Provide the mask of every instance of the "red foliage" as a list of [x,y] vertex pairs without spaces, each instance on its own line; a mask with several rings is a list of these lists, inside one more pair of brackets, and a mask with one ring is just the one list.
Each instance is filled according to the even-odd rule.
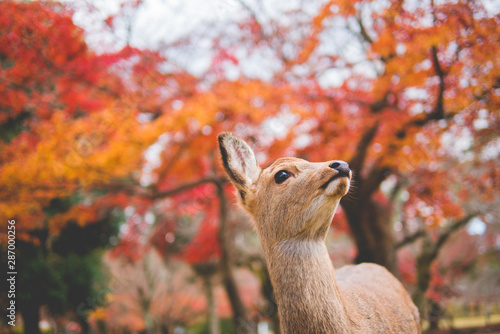
[[178,256],[188,263],[193,264],[208,262],[219,259],[221,254],[220,245],[218,239],[218,225],[209,219],[202,220],[202,222],[196,235],[192,239],[189,244],[187,244]]
[[113,258],[122,257],[132,262],[135,262],[139,260],[143,257],[145,249],[144,250],[144,245],[140,244],[136,238],[132,238],[122,237],[118,243],[118,244],[113,247],[109,254],[110,257]]
[[416,262],[415,257],[408,249],[404,249],[397,253],[398,259],[398,269],[401,281],[406,284],[413,285],[416,281]]
[[122,257],[132,262],[136,262],[142,258],[147,250],[151,248],[147,241],[147,237],[148,225],[141,215],[135,212],[130,216],[128,217],[124,225],[122,225],[117,245],[115,245],[109,253],[110,258]]
[[168,218],[156,223],[151,233],[150,239],[149,243],[158,251],[161,256],[166,256],[170,244],[175,241],[176,221],[170,218]]

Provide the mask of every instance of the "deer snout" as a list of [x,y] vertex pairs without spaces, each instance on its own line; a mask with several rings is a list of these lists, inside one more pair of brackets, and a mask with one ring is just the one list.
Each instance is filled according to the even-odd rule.
[[349,167],[348,163],[340,160],[338,160],[330,163],[329,167],[337,171],[339,173],[335,176],[344,177],[342,176],[349,177],[350,175],[350,173],[351,171]]

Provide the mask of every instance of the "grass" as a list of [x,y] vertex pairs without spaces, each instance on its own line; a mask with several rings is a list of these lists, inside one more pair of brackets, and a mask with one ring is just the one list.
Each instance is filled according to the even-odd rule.
[[454,327],[458,328],[477,327],[485,326],[491,324],[500,324],[500,314],[494,314],[496,315],[491,315],[488,323],[486,322],[486,318],[483,316],[471,317],[455,318],[452,323]]
[[[456,317],[452,320],[442,319],[439,324],[439,329],[448,329],[452,328],[457,329],[478,328],[483,327],[489,325],[495,325],[500,324],[500,314],[495,314],[490,316],[488,322],[486,321],[486,317],[482,316],[464,317]],[[429,326],[427,320],[423,324],[423,330],[427,330]],[[500,333],[500,332],[496,331],[494,332],[488,331],[484,333],[488,333],[491,334],[496,333]],[[483,333],[478,331],[474,331],[474,333]]]

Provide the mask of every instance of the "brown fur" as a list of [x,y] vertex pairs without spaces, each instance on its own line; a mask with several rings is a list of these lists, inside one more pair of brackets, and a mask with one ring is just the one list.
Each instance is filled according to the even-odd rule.
[[[351,177],[341,177],[330,181],[338,171],[329,167],[332,162],[312,163],[296,158],[280,158],[264,170],[259,169],[252,150],[245,142],[229,133],[223,133],[218,136],[224,166],[231,180],[238,190],[242,206],[252,215],[257,232],[260,236],[278,306],[282,333],[420,333],[419,316],[417,309],[402,285],[394,276],[381,266],[367,263],[354,266],[347,266],[335,271],[331,262],[325,243],[326,234],[341,197],[348,193]],[[275,182],[274,175],[282,169],[291,173],[291,177],[279,185]]]

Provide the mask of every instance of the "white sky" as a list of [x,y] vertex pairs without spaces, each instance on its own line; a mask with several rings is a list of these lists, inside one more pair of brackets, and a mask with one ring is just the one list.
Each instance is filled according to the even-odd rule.
[[[172,42],[200,27],[210,27],[216,24],[221,24],[238,21],[248,16],[247,12],[237,0],[145,0],[135,13],[134,22],[135,27],[131,41],[132,46],[154,48],[161,42]],[[103,21],[108,16],[117,14],[120,9],[120,4],[126,0],[88,0],[83,3],[67,0],[75,9],[74,21],[88,32],[88,42],[93,48],[100,49],[105,44],[110,42],[120,44],[118,48],[124,45],[126,32],[120,27],[118,35],[113,38],[102,32],[104,25],[98,21]],[[260,22],[265,25],[269,18],[277,18],[284,22],[288,19],[281,14],[286,11],[300,8],[303,0],[275,1],[244,0],[256,13]],[[309,1],[317,5],[308,5],[313,13],[323,1]],[[88,10],[92,7],[98,11]]]
[[[157,48],[160,43],[170,43],[200,28],[205,33],[216,25],[220,27],[231,22],[238,22],[249,15],[238,0],[144,0],[137,10],[133,10],[133,29],[130,40],[131,45],[142,48]],[[117,14],[120,10],[120,4],[128,0],[87,0],[83,1],[69,0],[63,0],[75,8],[74,22],[84,28],[88,33],[87,41],[92,48],[99,51],[122,47],[126,44],[127,32],[123,22],[117,22],[114,36],[106,29],[103,20],[111,15]],[[300,8],[308,13],[316,13],[318,9],[325,1],[321,0],[306,1],[302,0],[243,0],[255,13],[259,21],[266,27],[266,23],[271,19],[277,19],[283,25],[289,24],[287,16],[282,14],[288,11]],[[481,2],[492,15],[500,13],[500,0],[483,0]],[[357,46],[349,46],[349,36],[335,35],[332,40],[333,43],[339,43],[348,48]],[[369,7],[376,9],[387,6],[388,0],[375,0]],[[413,4],[419,4],[421,0],[405,0],[406,7],[411,8]],[[365,11],[364,20],[368,23],[370,8]],[[334,31],[341,30],[343,22]],[[89,10],[90,7],[97,10]],[[352,51],[346,50],[352,55]]]
[[[99,52],[113,51],[121,49],[129,39],[130,45],[141,48],[159,49],[188,35],[191,39],[190,45],[169,50],[167,56],[171,60],[195,74],[201,74],[210,66],[213,39],[222,34],[237,37],[238,31],[235,31],[233,23],[249,18],[249,13],[238,0],[145,0],[138,10],[129,10],[129,15],[123,15],[127,10],[122,9],[122,16],[133,22],[131,34],[127,29],[128,23],[123,20],[115,20],[113,34],[103,22],[108,16],[117,14],[120,10],[120,4],[125,0],[87,0],[83,2],[66,1],[75,8],[74,22],[87,32],[87,41],[90,47]],[[247,49],[241,48],[233,50],[242,65],[237,68],[228,64],[224,64],[227,76],[234,79],[241,75],[263,79],[270,79],[272,74],[280,69],[281,63],[271,50],[262,49],[257,52],[249,53]],[[243,0],[253,11],[265,30],[269,26],[267,24],[271,19],[279,21],[283,27],[294,24],[285,13],[290,10],[301,9],[312,15],[318,11],[324,0],[307,1],[301,0],[275,1],[263,0]],[[345,22],[336,22],[340,25],[335,31],[334,36],[328,36],[329,42],[324,45],[338,50],[345,49],[353,60],[359,52],[359,46],[350,47],[351,38],[343,33]],[[339,86],[349,75],[349,70],[345,71],[332,69],[320,78],[320,84]],[[365,73],[373,70],[361,64],[353,70]],[[292,45],[294,41],[286,41]],[[301,32],[295,28],[295,32]]]

